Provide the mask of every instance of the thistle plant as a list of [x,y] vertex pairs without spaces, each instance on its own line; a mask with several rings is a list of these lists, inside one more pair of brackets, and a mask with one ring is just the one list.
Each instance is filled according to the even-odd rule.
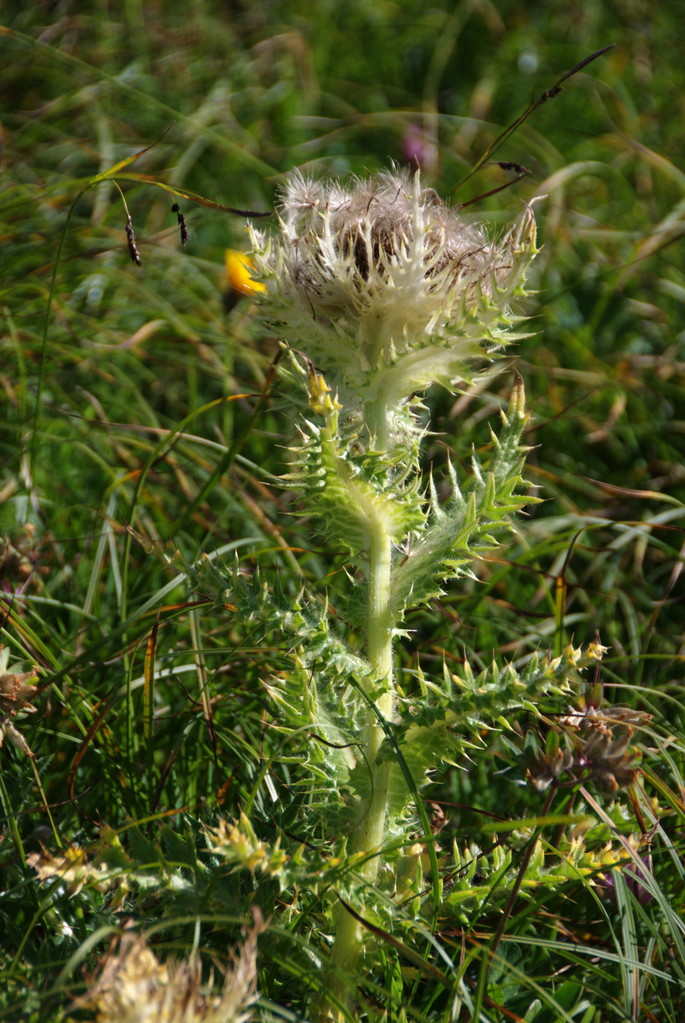
[[[221,582],[220,598],[267,635],[279,629],[291,647],[291,669],[267,682],[277,725],[293,746],[292,760],[310,772],[311,784],[301,826],[323,818],[336,853],[307,867],[305,850],[298,851],[299,885],[326,891],[338,897],[330,916],[332,946],[326,992],[312,1012],[318,1020],[350,1018],[356,965],[363,948],[363,916],[387,919],[387,906],[373,896],[396,867],[396,883],[416,866],[416,829],[421,826],[433,865],[432,899],[440,898],[440,885],[428,823],[418,794],[439,762],[454,762],[484,727],[507,727],[507,716],[521,707],[536,714],[541,695],[566,692],[585,665],[602,655],[598,644],[585,653],[570,648],[556,660],[531,658],[522,672],[497,663],[477,675],[466,662],[458,675],[400,677],[395,666],[395,645],[406,636],[406,612],[439,596],[449,581],[473,575],[474,561],[501,543],[517,512],[530,500],[522,474],[526,449],[521,438],[527,421],[522,381],[517,379],[486,459],[474,458],[465,479],[448,463],[445,482],[451,495],[442,501],[433,475],[425,482],[420,463],[421,446],[430,426],[422,399],[432,383],[457,391],[488,370],[494,358],[521,335],[517,300],[524,294],[527,270],[537,251],[532,207],[496,242],[422,185],[418,174],[384,173],[346,186],[309,181],[297,172],[289,178],[281,198],[277,232],[251,231],[254,274],[265,319],[286,348],[283,371],[299,401],[291,468],[282,481],[297,492],[302,512],[314,517],[332,548],[348,552],[346,582],[332,593],[304,588],[296,599],[237,568]],[[238,863],[250,833],[247,816],[221,854]],[[276,850],[282,884],[296,869],[281,850]],[[264,851],[258,863],[276,862]],[[216,563],[204,567],[222,577]]]

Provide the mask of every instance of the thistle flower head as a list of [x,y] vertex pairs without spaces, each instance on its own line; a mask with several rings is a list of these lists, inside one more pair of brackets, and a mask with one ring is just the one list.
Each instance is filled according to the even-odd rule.
[[312,182],[296,172],[288,179],[281,200],[278,233],[274,238],[252,229],[253,257],[258,278],[265,286],[266,312],[292,346],[313,360],[335,387],[355,389],[365,401],[382,395],[386,405],[396,405],[433,382],[468,378],[470,361],[508,343],[518,319],[511,310],[511,299],[522,291],[527,266],[535,253],[535,226],[529,207],[518,225],[498,242],[491,241],[482,225],[473,224],[444,204],[434,190],[422,187],[419,174],[381,173],[346,188],[335,182]]

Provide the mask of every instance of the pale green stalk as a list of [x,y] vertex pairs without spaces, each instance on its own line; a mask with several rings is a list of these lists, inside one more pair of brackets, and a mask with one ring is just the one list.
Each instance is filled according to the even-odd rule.
[[[367,637],[367,656],[372,669],[370,679],[372,686],[382,685],[383,691],[376,701],[376,707],[386,720],[393,720],[395,709],[392,638],[394,623],[389,612],[392,570],[392,542],[382,516],[378,516],[371,530],[368,573]],[[360,806],[359,819],[351,836],[350,853],[365,857],[359,868],[359,875],[370,885],[377,879],[386,825],[390,763],[375,764],[384,736],[384,731],[375,713],[370,710],[363,736],[360,753],[371,774],[371,796]],[[362,924],[340,904],[337,913],[337,930],[331,956],[331,976],[329,990],[335,1000],[347,1003],[349,994],[349,979],[360,953]],[[318,1018],[343,1020],[345,1015],[325,1007]]]

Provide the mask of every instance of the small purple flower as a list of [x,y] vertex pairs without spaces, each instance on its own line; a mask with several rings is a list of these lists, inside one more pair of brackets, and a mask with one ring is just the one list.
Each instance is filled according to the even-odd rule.
[[409,124],[406,129],[401,139],[401,151],[403,160],[412,167],[432,173],[435,169],[437,161],[437,148],[424,129],[415,124]]

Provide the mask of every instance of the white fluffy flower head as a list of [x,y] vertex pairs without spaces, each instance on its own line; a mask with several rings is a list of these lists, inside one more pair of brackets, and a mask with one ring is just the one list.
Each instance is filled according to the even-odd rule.
[[291,345],[310,357],[338,385],[375,381],[375,388],[391,389],[390,400],[401,400],[436,380],[463,378],[468,361],[508,343],[517,320],[509,305],[513,297],[522,292],[526,270],[535,252],[535,225],[529,207],[518,224],[497,243],[490,240],[483,226],[467,222],[458,212],[443,204],[435,190],[422,188],[418,174],[382,173],[345,187],[335,182],[312,182],[296,171],[288,179],[280,202],[279,231],[275,237],[251,230],[257,277],[264,283],[267,314]]

